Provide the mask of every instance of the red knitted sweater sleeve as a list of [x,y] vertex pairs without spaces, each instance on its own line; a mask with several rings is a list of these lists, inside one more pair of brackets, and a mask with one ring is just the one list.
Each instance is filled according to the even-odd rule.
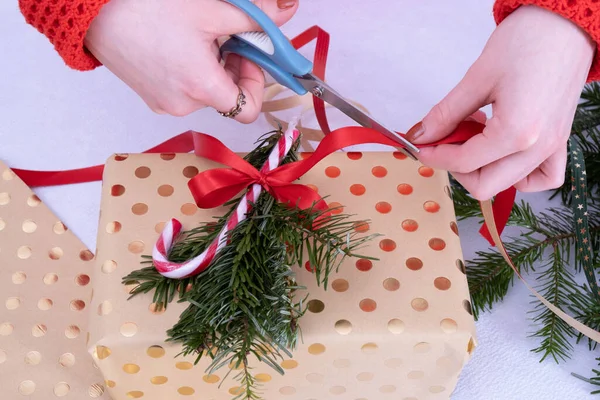
[[[545,8],[558,14],[572,21],[586,32],[596,44],[600,43],[600,0],[496,0],[494,7],[494,16],[497,23],[501,23],[504,19],[519,7],[525,5],[534,5]],[[597,50],[587,81],[595,81],[600,79],[600,54]]]
[[91,70],[101,64],[84,46],[85,35],[92,21],[98,14],[102,6],[110,0],[19,0],[19,7],[27,22],[36,28],[48,38],[68,66],[80,70]]

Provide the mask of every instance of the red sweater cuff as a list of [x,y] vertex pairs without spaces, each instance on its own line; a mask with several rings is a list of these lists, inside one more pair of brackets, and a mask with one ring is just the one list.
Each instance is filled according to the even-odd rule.
[[[578,1],[570,0],[496,0],[494,7],[494,16],[497,23],[501,23],[504,19],[519,7],[525,5],[533,5],[541,7],[558,14],[568,19],[577,25],[587,33],[596,44],[600,43],[600,2],[597,0],[582,0]],[[595,81],[600,79],[600,53],[596,51],[594,60],[588,76],[588,82]]]
[[92,21],[98,15],[100,8],[110,0],[19,0],[19,7],[27,22],[47,37],[68,66],[78,70],[91,70],[102,64],[84,47],[85,35]]

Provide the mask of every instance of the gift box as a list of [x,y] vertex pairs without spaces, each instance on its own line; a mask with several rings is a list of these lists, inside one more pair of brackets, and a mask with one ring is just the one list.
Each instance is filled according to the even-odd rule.
[[[308,311],[299,322],[302,333],[292,358],[281,360],[283,375],[259,360],[252,361],[254,377],[261,383],[261,399],[448,399],[454,389],[461,369],[471,356],[476,344],[474,323],[447,173],[431,169],[396,152],[335,152],[317,163],[299,182],[311,187],[326,199],[331,208],[370,222],[355,226],[360,234],[380,233],[361,252],[369,258],[346,258],[337,272],[332,273],[327,289],[317,283],[309,265],[299,265],[293,268],[297,282],[307,288],[298,296],[308,293]],[[107,390],[114,400],[183,398],[225,400],[239,395],[239,384],[226,366],[210,374],[206,370],[210,360],[205,358],[195,365],[196,356],[180,356],[181,346],[165,341],[167,332],[176,322],[187,304],[174,302],[166,310],[157,308],[150,293],[129,298],[131,288],[122,284],[123,277],[140,268],[144,255],[150,255],[165,223],[175,216],[187,230],[225,214],[228,208],[199,209],[187,185],[198,172],[224,166],[191,154],[164,154],[118,154],[111,157],[105,167],[95,269],[91,275],[94,285],[89,325],[89,349],[104,379]]]

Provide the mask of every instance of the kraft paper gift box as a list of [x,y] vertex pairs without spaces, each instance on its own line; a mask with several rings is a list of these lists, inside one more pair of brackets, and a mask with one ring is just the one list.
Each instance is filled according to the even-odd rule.
[[[300,321],[302,336],[292,358],[281,362],[285,375],[280,375],[264,363],[254,362],[252,366],[258,380],[264,383],[261,392],[263,399],[352,399],[400,399],[407,400],[448,399],[454,389],[461,369],[470,358],[476,344],[474,323],[447,173],[430,169],[399,154],[390,152],[354,153],[337,152],[327,157],[301,178],[300,183],[313,185],[331,206],[344,206],[344,212],[369,221],[368,232],[382,234],[361,251],[378,261],[348,258],[331,278],[327,291],[317,286],[313,275],[303,265],[294,268],[299,284],[306,286],[311,301],[309,311]],[[90,305],[90,329],[89,350],[103,375],[108,392],[114,400],[137,398],[154,400],[186,398],[208,400],[232,399],[237,392],[238,382],[227,376],[227,366],[207,376],[208,359],[194,365],[195,357],[177,356],[181,349],[177,344],[165,343],[166,331],[174,325],[187,305],[173,302],[166,311],[159,311],[151,304],[152,294],[140,295],[128,300],[130,287],[122,286],[122,277],[141,267],[142,256],[150,254],[165,222],[172,218],[178,218],[188,230],[225,213],[227,208],[198,209],[186,184],[199,171],[222,166],[190,154],[124,154],[111,157],[107,162],[104,175],[96,264],[91,275],[95,290]]]

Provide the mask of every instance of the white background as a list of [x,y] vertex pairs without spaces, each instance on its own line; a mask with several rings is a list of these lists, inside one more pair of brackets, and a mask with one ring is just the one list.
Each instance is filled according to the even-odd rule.
[[[216,135],[235,151],[249,150],[256,137],[270,129],[262,119],[249,127],[224,119],[211,110],[204,110],[184,118],[154,115],[137,96],[104,68],[85,73],[68,70],[42,34],[26,24],[17,7],[17,0],[1,0],[0,5],[0,158],[14,168],[47,169],[75,168],[104,162],[114,152],[140,152],[178,133],[191,129]],[[374,114],[396,130],[405,131],[416,122],[455,85],[478,55],[495,26],[492,16],[492,0],[418,1],[413,0],[363,1],[304,0],[295,19],[283,28],[290,38],[316,23],[331,33],[332,39],[327,77],[330,84],[347,96],[362,103]],[[573,371],[589,376],[597,353],[589,353],[585,345],[578,345],[571,361],[558,366],[550,360],[540,364],[538,355],[529,351],[538,345],[536,340],[527,336],[533,331],[528,314],[531,298],[521,283],[517,281],[504,302],[482,316],[477,324],[479,345],[462,375],[453,400],[591,399],[589,385],[570,376]],[[37,190],[39,195],[90,248],[94,249],[100,197],[100,182]],[[463,223],[460,227],[464,252],[468,259],[476,249],[484,249],[487,243],[477,236],[478,225]],[[547,195],[528,196],[539,210],[547,206]]]

